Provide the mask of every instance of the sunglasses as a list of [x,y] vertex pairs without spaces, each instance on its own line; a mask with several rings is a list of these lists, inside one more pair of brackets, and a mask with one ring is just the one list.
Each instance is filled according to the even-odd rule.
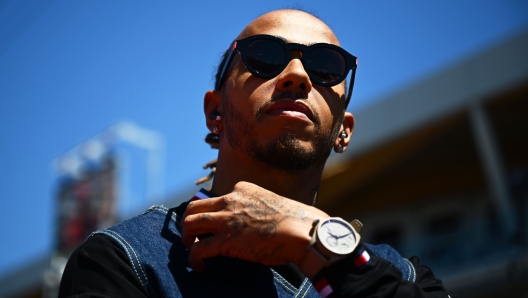
[[352,73],[346,98],[346,106],[349,103],[354,85],[355,74],[357,67],[357,58],[338,46],[324,43],[319,43],[308,46],[302,44],[292,43],[286,43],[283,39],[268,35],[254,35],[234,42],[220,74],[219,78],[214,89],[219,90],[221,87],[236,51],[240,54],[245,67],[255,76],[263,78],[271,78],[276,76],[284,70],[292,58],[291,55],[291,50],[302,51],[301,61],[307,74],[312,82],[321,86],[327,87],[334,86],[342,82],[352,69]]

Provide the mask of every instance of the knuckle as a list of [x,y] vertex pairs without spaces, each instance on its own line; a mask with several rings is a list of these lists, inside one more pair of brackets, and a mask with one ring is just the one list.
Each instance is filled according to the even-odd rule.
[[185,225],[194,223],[200,221],[206,221],[211,219],[212,215],[208,213],[200,213],[198,214],[194,214],[186,216],[183,221]]
[[197,201],[190,201],[187,206],[187,210],[186,211],[190,210],[188,209],[193,209],[195,206]]
[[246,183],[247,184],[248,183],[244,181],[240,181],[236,183],[234,187],[235,189],[243,187]]
[[222,200],[225,205],[229,205],[235,201],[235,198],[233,196],[229,195],[225,195],[221,198]]
[[195,220],[195,216],[193,215],[189,215],[187,216],[183,219],[182,224],[184,226],[188,226],[192,224]]
[[236,183],[234,187],[234,190],[238,190],[250,188],[252,186],[257,186],[249,182],[244,181],[240,181]]
[[202,213],[201,215],[200,213],[198,217],[197,215],[197,219],[202,220],[208,221],[211,220],[212,216],[211,214],[207,213]]

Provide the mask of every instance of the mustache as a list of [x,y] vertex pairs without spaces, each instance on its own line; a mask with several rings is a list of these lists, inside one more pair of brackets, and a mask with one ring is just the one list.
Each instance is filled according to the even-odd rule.
[[296,100],[304,100],[307,105],[308,103],[307,101],[308,97],[306,93],[305,95],[305,92],[301,91],[296,92],[289,90],[287,90],[275,96],[270,99],[270,103],[271,103],[284,99],[291,99],[295,101]]
[[301,100],[309,107],[313,114],[314,118],[314,124],[317,128],[321,128],[321,120],[319,115],[316,110],[308,99],[308,95],[302,91],[295,92],[290,90],[285,91],[280,93],[270,99],[262,104],[256,111],[255,116],[257,119],[262,116],[262,111],[268,106],[278,101],[285,99],[296,101]]

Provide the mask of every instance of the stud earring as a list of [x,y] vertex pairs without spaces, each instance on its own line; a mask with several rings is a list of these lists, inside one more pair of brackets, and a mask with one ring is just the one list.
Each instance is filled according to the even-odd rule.
[[219,132],[218,126],[214,126],[213,131],[215,134],[218,134]]
[[348,134],[344,131],[343,130],[340,134],[340,138],[343,139],[347,138],[348,136]]
[[221,116],[217,110],[214,110],[211,114],[211,115],[214,119],[218,121],[222,119]]

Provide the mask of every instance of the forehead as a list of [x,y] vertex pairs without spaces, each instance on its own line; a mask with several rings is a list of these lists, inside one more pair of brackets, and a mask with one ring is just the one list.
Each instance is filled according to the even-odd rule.
[[292,42],[309,45],[316,43],[329,43],[339,45],[339,41],[332,31],[327,25],[317,18],[305,12],[290,10],[283,10],[268,13],[256,19],[243,30],[237,39],[241,39],[250,36],[258,34],[266,34],[276,36],[280,36],[288,42]]

